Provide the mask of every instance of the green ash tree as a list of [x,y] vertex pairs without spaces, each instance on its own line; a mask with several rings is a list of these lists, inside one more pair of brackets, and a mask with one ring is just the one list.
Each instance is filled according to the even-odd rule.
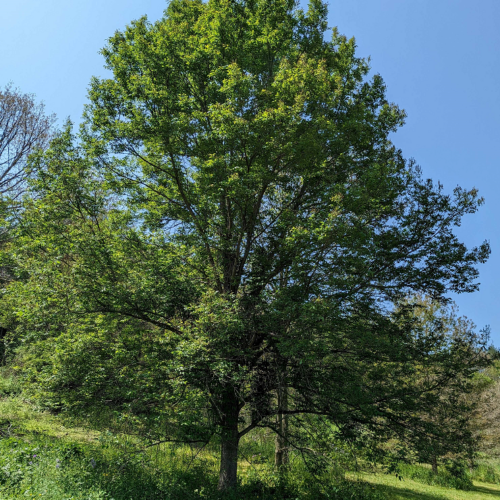
[[405,113],[387,100],[383,78],[370,75],[367,61],[355,55],[355,43],[334,31],[327,40],[326,5],[314,0],[304,12],[292,0],[172,0],[161,20],[153,24],[142,18],[110,38],[102,53],[113,77],[91,82],[85,125],[76,139],[68,126],[52,143],[50,150],[32,159],[37,172],[21,218],[15,255],[31,278],[11,286],[13,305],[26,337],[44,355],[32,358],[32,380],[67,409],[89,414],[95,408],[109,408],[161,439],[203,441],[219,439],[221,452],[219,488],[224,491],[237,485],[238,442],[256,427],[269,427],[279,434],[280,449],[294,445],[294,430],[324,418],[345,439],[385,439],[396,436],[403,443],[419,443],[425,434],[452,446],[454,437],[418,411],[441,403],[435,389],[457,376],[466,381],[476,368],[483,340],[474,333],[455,342],[438,329],[421,336],[405,297],[419,292],[443,301],[448,292],[473,292],[477,287],[477,264],[487,260],[489,245],[468,249],[453,233],[464,215],[475,212],[481,202],[475,190],[456,188],[451,195],[421,176],[419,169],[392,144],[388,136],[404,123]]

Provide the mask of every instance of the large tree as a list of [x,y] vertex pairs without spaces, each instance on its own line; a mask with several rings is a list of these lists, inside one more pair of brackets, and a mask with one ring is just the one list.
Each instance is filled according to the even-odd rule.
[[[455,437],[454,441],[443,440],[432,434],[422,434],[414,444],[417,460],[431,465],[433,472],[437,473],[439,464],[452,460],[456,464],[461,461],[473,464],[477,453],[483,444],[479,429],[481,425],[478,415],[483,407],[483,402],[493,398],[486,396],[493,382],[488,375],[495,371],[490,365],[487,370],[483,370],[491,361],[491,355],[484,349],[476,349],[474,353],[470,351],[470,338],[475,335],[476,326],[468,317],[458,315],[458,307],[452,302],[444,303],[434,301],[418,295],[410,298],[406,304],[411,306],[411,313],[415,321],[414,334],[426,337],[438,335],[444,343],[448,343],[457,351],[463,348],[466,352],[460,356],[472,369],[474,376],[470,378],[470,371],[464,378],[459,373],[453,374],[446,384],[436,383],[432,397],[433,405],[423,405],[418,410],[422,418],[433,422],[438,429],[444,429]],[[426,368],[417,366],[412,376],[415,384],[426,383],[419,378],[432,376]],[[485,337],[489,337],[489,326],[482,331]]]
[[29,155],[38,149],[46,147],[50,139],[55,118],[53,115],[45,115],[44,105],[36,102],[33,94],[26,94],[15,88],[11,84],[0,90],[0,195],[18,196],[25,186],[25,180],[28,174],[27,163]]
[[[55,115],[46,115],[43,103],[37,103],[34,96],[23,92],[9,84],[0,90],[0,237],[0,246],[4,251],[10,240],[12,235],[10,226],[12,221],[12,213],[19,204],[19,199],[26,187],[26,180],[30,172],[28,165],[28,157],[33,153],[48,146],[52,134]],[[16,273],[12,270],[12,262],[9,256],[4,254],[0,259],[0,288],[13,279]],[[0,332],[0,362],[4,361],[7,326],[5,321],[1,321]]]
[[[404,122],[404,112],[387,101],[381,76],[368,79],[368,62],[355,56],[355,43],[334,32],[326,41],[326,6],[313,0],[305,13],[290,0],[172,0],[162,20],[150,25],[144,18],[115,34],[103,51],[112,79],[92,79],[86,125],[78,144],[68,128],[34,164],[39,172],[23,214],[17,254],[32,278],[12,288],[19,303],[17,315],[39,347],[56,338],[60,349],[50,349],[46,380],[70,407],[97,408],[99,401],[139,421],[142,416],[165,434],[194,441],[218,435],[221,445],[220,489],[236,486],[238,441],[255,427],[267,426],[283,434],[283,417],[300,418],[300,425],[321,417],[335,423],[336,432],[354,439],[359,435],[419,442],[424,434],[444,441],[451,437],[416,410],[437,403],[436,386],[445,386],[457,375],[464,381],[474,370],[479,338],[473,333],[456,344],[440,331],[420,335],[409,306],[393,307],[410,293],[421,291],[441,301],[448,291],[471,292],[477,288],[477,264],[488,258],[488,244],[470,250],[454,236],[454,227],[481,203],[475,190],[455,189],[451,196],[422,176],[388,138]],[[280,436],[287,444],[294,436]]]

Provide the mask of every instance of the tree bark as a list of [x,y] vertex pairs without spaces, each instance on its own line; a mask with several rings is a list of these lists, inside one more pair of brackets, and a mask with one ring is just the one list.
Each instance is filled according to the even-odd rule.
[[224,403],[224,412],[221,436],[221,453],[218,489],[224,491],[237,487],[237,470],[238,456],[239,436],[238,425],[239,407],[238,402],[234,394],[227,397]]
[[275,445],[275,464],[278,470],[289,463],[288,444],[288,415],[284,411],[288,410],[288,393],[286,387],[280,387],[278,390],[278,409],[277,424],[278,432]]
[[438,456],[434,455],[432,457],[432,472],[435,474],[439,473],[438,472],[437,457]]

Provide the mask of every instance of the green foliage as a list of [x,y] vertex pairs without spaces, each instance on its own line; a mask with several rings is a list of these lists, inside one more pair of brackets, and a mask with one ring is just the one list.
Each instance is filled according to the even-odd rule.
[[[78,500],[152,500],[161,498],[195,500],[199,499],[230,500],[259,497],[266,500],[299,499],[335,499],[379,500],[383,499],[375,489],[364,483],[340,479],[327,470],[319,477],[314,477],[298,462],[285,473],[277,473],[266,458],[245,472],[236,491],[223,495],[217,491],[217,478],[213,450],[202,452],[190,450],[187,446],[169,445],[139,453],[141,449],[130,443],[124,449],[125,437],[106,433],[93,443],[68,441],[64,438],[55,440],[32,434],[27,439],[13,438],[0,440],[0,496],[7,500],[29,497],[38,497],[59,500],[71,498]],[[261,441],[252,443],[253,450],[264,455],[270,443],[269,436]]]
[[[464,215],[475,212],[482,203],[475,190],[456,188],[451,196],[422,176],[388,138],[404,122],[405,113],[387,100],[382,77],[368,78],[369,64],[355,55],[355,43],[333,31],[330,42],[326,38],[326,6],[313,0],[306,13],[290,0],[207,1],[177,0],[170,2],[164,18],[153,24],[142,18],[111,37],[102,53],[113,78],[91,81],[85,124],[76,138],[69,123],[45,151],[31,158],[34,173],[9,253],[23,279],[9,285],[4,303],[21,345],[18,365],[30,388],[45,405],[85,418],[105,414],[109,426],[131,425],[143,436],[207,443],[217,439],[222,448],[221,490],[236,485],[237,441],[257,426],[276,430],[277,415],[293,414],[290,436],[301,450],[319,420],[335,425],[332,433],[360,446],[377,446],[395,436],[408,453],[429,435],[453,452],[468,444],[440,422],[423,417],[437,407],[442,415],[453,410],[456,400],[443,401],[436,389],[467,381],[484,363],[485,339],[470,329],[457,339],[438,327],[425,332],[404,300],[411,293],[426,293],[442,303],[447,293],[475,291],[478,265],[489,257],[488,243],[469,250],[454,234]],[[286,407],[276,395],[285,388],[289,395]]]
[[[458,374],[445,385],[437,384],[431,397],[436,403],[432,406],[423,406],[417,410],[423,420],[434,423],[437,428],[445,429],[449,435],[453,435],[455,443],[442,439],[442,435],[424,434],[418,437],[415,446],[416,460],[421,463],[431,464],[439,462],[441,457],[453,457],[454,462],[448,462],[457,464],[467,460],[472,463],[476,457],[480,438],[477,431],[477,414],[480,410],[481,399],[494,382],[488,374],[493,370],[493,364],[483,370],[471,363],[468,370]],[[434,301],[430,298],[417,295],[411,297],[403,307],[409,305],[412,317],[415,322],[415,332],[424,339],[431,337],[437,332],[444,333],[443,340],[450,343],[450,349],[458,351],[463,349],[476,327],[472,321],[465,317],[459,317],[456,305],[452,303],[445,304]],[[420,378],[430,376],[417,365],[411,376],[417,386]],[[485,351],[476,352],[476,359],[490,357]],[[487,327],[484,334],[488,334]]]
[[479,463],[474,467],[470,473],[471,478],[476,481],[495,484],[500,484],[500,471],[497,466],[485,463]]
[[[85,420],[86,424],[99,428],[132,429],[151,440],[164,438],[166,431],[171,439],[183,439],[187,441],[205,441],[211,437],[200,425],[205,420],[205,429],[210,430],[210,424],[203,410],[207,403],[203,395],[175,379],[168,383],[173,370],[181,370],[184,354],[173,351],[172,342],[168,335],[138,321],[98,316],[89,318],[84,324],[70,325],[60,335],[31,345],[17,360],[25,366],[23,372],[25,392],[42,407],[57,410],[63,408],[70,411],[71,415]],[[99,394],[107,394],[105,400]]]
[[465,466],[451,462],[446,467],[440,468],[436,474],[428,467],[420,465],[402,465],[400,468],[400,475],[404,478],[408,478],[425,484],[445,487],[468,491],[473,488],[472,479],[466,470]]
[[19,379],[12,372],[12,370],[0,369],[0,397],[10,396],[14,396],[20,393],[22,389],[22,385]]

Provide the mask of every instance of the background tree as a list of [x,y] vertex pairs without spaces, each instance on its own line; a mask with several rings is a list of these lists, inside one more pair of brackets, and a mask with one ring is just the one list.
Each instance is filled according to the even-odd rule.
[[[418,295],[410,298],[407,304],[413,305],[412,312],[415,322],[415,335],[426,337],[439,332],[452,349],[464,349],[468,351],[466,361],[474,373],[473,377],[460,378],[456,376],[446,384],[436,384],[435,390],[437,398],[429,414],[426,406],[421,409],[423,418],[437,423],[439,428],[451,430],[455,436],[457,447],[434,435],[424,435],[415,447],[418,461],[430,464],[434,473],[438,472],[439,463],[462,462],[473,463],[482,444],[477,427],[477,414],[483,402],[487,401],[486,393],[490,392],[492,381],[486,374],[494,370],[491,365],[485,371],[481,368],[487,366],[490,356],[485,350],[470,351],[470,338],[476,330],[476,326],[469,318],[459,316],[457,306],[453,303],[440,303],[424,296]],[[490,328],[485,328],[483,335],[488,338]],[[428,373],[423,366],[422,375],[427,377]],[[414,378],[418,379],[420,370],[418,368]]]
[[[10,84],[0,90],[0,239],[0,243],[4,251],[0,261],[0,286],[3,287],[15,277],[16,273],[12,268],[13,263],[6,248],[11,237],[10,226],[13,220],[13,213],[18,204],[19,198],[26,187],[26,179],[29,174],[28,159],[30,154],[47,146],[52,134],[52,129],[55,119],[54,115],[46,115],[43,104],[36,103],[33,95],[23,93]],[[12,328],[12,318],[7,319],[4,314],[0,328],[0,360],[4,363],[6,353],[7,331]],[[16,200],[14,206],[11,200]]]
[[[171,1],[163,19],[152,25],[143,18],[112,37],[103,53],[114,78],[92,81],[86,126],[79,144],[68,127],[34,163],[36,173],[19,228],[18,263],[30,271],[30,280],[11,287],[11,296],[34,350],[44,350],[44,365],[31,373],[42,389],[53,393],[64,408],[74,411],[107,406],[158,437],[194,441],[218,437],[221,446],[220,489],[236,486],[239,438],[259,426],[280,432],[277,415],[293,417],[303,431],[315,417],[334,423],[337,435],[354,440],[370,434],[381,440],[396,436],[402,442],[416,442],[423,436],[440,436],[442,443],[454,443],[452,435],[418,411],[440,402],[435,390],[457,379],[468,380],[477,366],[471,359],[483,345],[474,332],[455,342],[438,331],[418,336],[410,307],[393,307],[411,293],[424,292],[441,301],[448,291],[469,292],[476,289],[477,265],[488,258],[488,244],[469,250],[454,236],[453,227],[482,203],[475,190],[456,189],[451,196],[421,177],[418,168],[404,159],[388,138],[404,121],[404,113],[386,100],[384,83],[378,74],[369,81],[367,62],[355,56],[355,44],[334,32],[331,41],[326,41],[326,6],[314,0],[306,13],[291,1]],[[148,376],[136,381],[145,391],[128,391],[121,374],[138,370]],[[74,363],[85,351],[72,349],[76,342],[88,347],[86,363]],[[283,387],[289,388],[287,405],[277,395]]]
[[25,180],[28,174],[27,163],[29,155],[38,149],[42,149],[48,145],[55,119],[54,115],[45,115],[44,104],[36,103],[33,94],[25,94],[11,85],[7,85],[0,93],[0,195],[18,196],[22,192]]
[[475,382],[476,390],[472,396],[473,399],[476,404],[472,422],[472,431],[480,452],[490,457],[496,457],[500,455],[499,441],[500,435],[500,364],[498,354],[495,348],[490,348],[488,355],[493,361],[491,365],[477,374]]

